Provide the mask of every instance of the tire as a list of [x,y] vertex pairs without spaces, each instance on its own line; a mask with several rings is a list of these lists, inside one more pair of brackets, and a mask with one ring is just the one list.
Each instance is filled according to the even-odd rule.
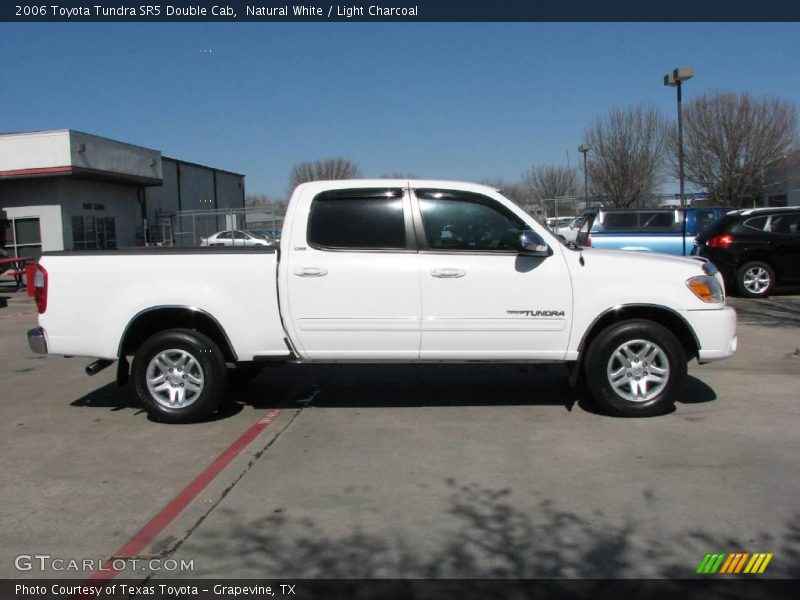
[[212,340],[197,331],[185,329],[172,329],[153,335],[140,346],[134,357],[131,374],[134,392],[152,418],[166,423],[188,423],[204,419],[213,413],[219,406],[225,395],[227,384],[227,375],[224,355]]
[[685,382],[687,373],[687,358],[685,350],[676,336],[663,326],[649,320],[628,320],[611,325],[600,333],[590,344],[584,366],[587,388],[598,406],[609,414],[624,417],[645,417],[663,414],[670,411]]
[[765,298],[769,296],[774,288],[775,278],[774,270],[766,263],[759,261],[751,261],[739,268],[736,275],[736,283],[738,290],[742,296],[750,298]]

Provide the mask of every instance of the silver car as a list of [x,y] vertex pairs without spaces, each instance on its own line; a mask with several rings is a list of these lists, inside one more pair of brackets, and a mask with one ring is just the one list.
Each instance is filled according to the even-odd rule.
[[264,236],[252,231],[232,230],[226,230],[214,234],[206,238],[201,238],[200,243],[200,247],[242,246],[272,246],[276,244]]

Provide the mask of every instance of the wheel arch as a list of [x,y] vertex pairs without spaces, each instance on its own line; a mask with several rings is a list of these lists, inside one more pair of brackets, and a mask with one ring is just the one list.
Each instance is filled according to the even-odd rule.
[[760,248],[744,254],[739,259],[734,269],[735,273],[746,264],[752,262],[761,262],[767,264],[771,269],[775,270],[775,266],[771,256],[767,250]]
[[121,338],[118,350],[118,356],[122,361],[126,356],[134,354],[141,344],[150,337],[158,332],[173,329],[189,329],[197,331],[207,336],[219,347],[228,362],[237,362],[237,357],[232,345],[223,327],[212,315],[201,309],[189,306],[170,306],[151,307],[143,310],[136,314],[128,323]]
[[699,354],[700,343],[688,322],[678,312],[663,306],[644,304],[629,304],[610,308],[597,316],[585,333],[578,347],[579,364],[583,365],[585,358],[585,351],[599,334],[609,326],[624,321],[638,319],[648,320],[663,326],[675,334],[685,351],[688,359],[696,358]]
[[777,279],[777,273],[775,264],[771,258],[767,256],[761,255],[755,255],[741,261],[737,266],[735,270],[736,276],[741,271],[743,267],[750,263],[762,263],[768,266],[772,271],[775,276],[776,281]]

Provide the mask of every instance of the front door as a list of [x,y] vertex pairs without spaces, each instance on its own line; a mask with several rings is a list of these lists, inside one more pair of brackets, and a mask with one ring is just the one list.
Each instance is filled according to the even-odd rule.
[[424,234],[417,238],[420,245],[420,278],[422,294],[422,339],[420,357],[424,359],[459,360],[561,360],[565,356],[572,318],[572,294],[568,269],[558,246],[550,257],[538,258],[521,256],[517,251],[520,230],[530,229],[519,216],[496,200],[479,194],[435,189],[427,190],[417,189],[413,200],[418,227]]
[[790,212],[773,215],[770,222],[770,232],[768,245],[775,268],[777,279],[781,281],[794,282],[800,281],[800,212]]

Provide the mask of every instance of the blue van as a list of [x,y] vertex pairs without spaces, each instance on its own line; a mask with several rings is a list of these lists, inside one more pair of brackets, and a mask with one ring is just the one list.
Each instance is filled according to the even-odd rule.
[[580,245],[602,248],[659,252],[677,255],[691,255],[695,236],[731,209],[726,207],[706,207],[681,209],[600,209],[586,218],[575,241]]

